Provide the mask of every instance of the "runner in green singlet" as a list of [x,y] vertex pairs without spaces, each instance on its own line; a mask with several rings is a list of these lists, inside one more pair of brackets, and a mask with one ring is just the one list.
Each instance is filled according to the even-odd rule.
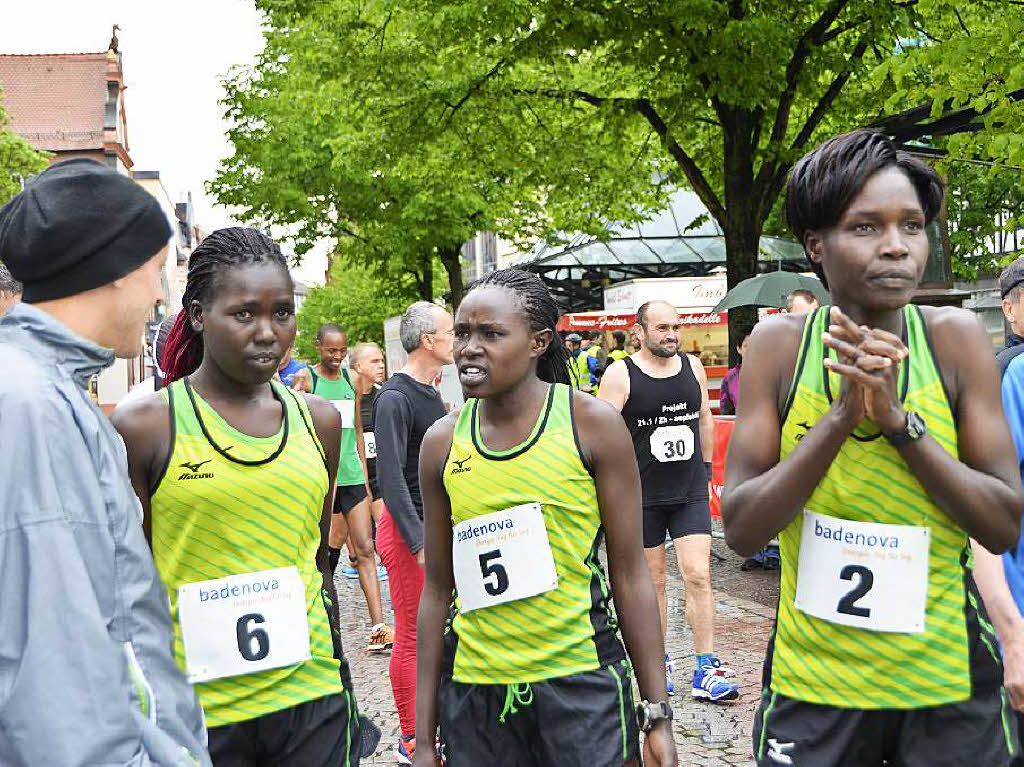
[[[555,332],[559,309],[536,275],[505,269],[481,279],[461,302],[455,324],[455,360],[468,402],[460,410],[435,423],[424,439],[420,462],[425,538],[425,582],[418,621],[417,743],[434,743],[437,722],[448,767],[487,765],[602,767],[639,764],[638,728],[646,732],[645,765],[677,765],[662,667],[664,650],[655,594],[642,551],[639,476],[628,432],[616,411],[570,387],[565,352]],[[619,622],[644,701],[633,710],[629,665],[618,632]],[[415,753],[415,765],[433,765],[434,755],[422,746]],[[606,534],[611,590],[598,555]]]
[[755,718],[754,749],[758,765],[908,765],[1010,765],[1017,755],[1016,725],[1005,695],[995,639],[972,578],[970,538],[999,553],[1018,541],[1022,496],[1014,449],[1003,417],[998,374],[987,336],[974,315],[960,309],[911,305],[930,253],[926,228],[942,207],[943,183],[931,167],[900,151],[883,135],[861,130],[829,140],[797,163],[788,182],[786,209],[789,223],[834,302],[805,316],[783,315],[760,322],[753,331],[741,373],[742,394],[730,448],[722,505],[728,545],[744,556],[780,536],[782,568],[778,616],[765,663],[762,703]]
[[368,651],[381,652],[394,644],[394,633],[384,622],[373,538],[370,507],[370,496],[365,467],[365,450],[362,434],[361,391],[353,385],[349,371],[341,365],[348,354],[348,339],[343,327],[330,323],[321,325],[317,332],[316,345],[321,361],[296,374],[293,384],[294,389],[316,394],[330,401],[338,410],[342,418],[341,452],[337,472],[337,488],[329,542],[332,568],[336,568],[342,545],[348,540],[349,549],[355,556],[360,585],[366,599],[371,627],[367,647]]
[[335,610],[326,547],[340,437],[340,417],[325,399],[293,392],[272,379],[295,334],[293,286],[283,254],[269,238],[253,229],[232,228],[215,231],[191,254],[182,310],[167,341],[163,361],[169,388],[128,402],[114,412],[113,422],[125,440],[131,479],[143,506],[144,526],[169,597],[177,660],[194,682],[205,713],[213,765],[252,767],[358,765],[361,734],[348,666],[328,615]]

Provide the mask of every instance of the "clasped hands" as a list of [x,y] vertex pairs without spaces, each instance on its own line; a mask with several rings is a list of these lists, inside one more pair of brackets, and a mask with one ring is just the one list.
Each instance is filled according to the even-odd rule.
[[833,360],[826,353],[824,363],[827,369],[842,376],[843,382],[840,394],[833,403],[833,408],[851,430],[866,416],[872,420],[886,436],[897,434],[906,427],[906,413],[900,400],[898,389],[900,365],[909,355],[909,350],[899,337],[887,331],[863,325],[859,326],[837,307],[830,308],[830,324],[827,332],[822,335],[823,345],[837,353],[838,360]]

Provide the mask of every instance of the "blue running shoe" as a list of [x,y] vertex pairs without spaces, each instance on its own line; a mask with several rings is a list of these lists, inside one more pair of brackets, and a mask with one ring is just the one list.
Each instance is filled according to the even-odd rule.
[[739,689],[737,685],[725,680],[719,670],[722,664],[716,657],[711,662],[697,668],[694,675],[691,694],[693,699],[714,702],[732,701],[739,698]]
[[358,578],[358,570],[350,565],[346,565],[341,568],[341,572],[343,576],[350,579],[354,579]]
[[675,692],[675,688],[671,676],[675,669],[674,664],[666,654],[665,659],[666,687],[666,692],[668,696],[674,696]]

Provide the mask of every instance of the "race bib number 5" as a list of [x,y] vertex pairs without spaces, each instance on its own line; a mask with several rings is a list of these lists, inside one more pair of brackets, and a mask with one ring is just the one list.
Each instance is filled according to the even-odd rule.
[[695,438],[692,429],[686,425],[673,425],[658,427],[650,436],[650,447],[652,455],[660,462],[672,462],[689,460],[693,456],[695,448]]
[[296,566],[292,566],[213,580],[183,584],[178,591],[178,616],[184,645],[188,678],[192,683],[247,674],[271,668],[295,664],[310,659],[310,643],[304,586]]
[[925,527],[857,522],[804,510],[795,606],[805,613],[834,623],[880,632],[919,633],[924,631],[928,580],[930,529]]
[[557,588],[557,575],[540,505],[531,503],[479,516],[456,525],[453,530],[453,566],[460,611],[467,612],[530,597]]

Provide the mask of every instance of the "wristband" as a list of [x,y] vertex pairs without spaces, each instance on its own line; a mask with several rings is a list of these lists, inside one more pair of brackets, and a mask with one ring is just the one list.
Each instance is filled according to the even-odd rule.
[[708,481],[710,482],[712,477],[712,462],[706,461],[704,463],[704,468],[705,468]]

